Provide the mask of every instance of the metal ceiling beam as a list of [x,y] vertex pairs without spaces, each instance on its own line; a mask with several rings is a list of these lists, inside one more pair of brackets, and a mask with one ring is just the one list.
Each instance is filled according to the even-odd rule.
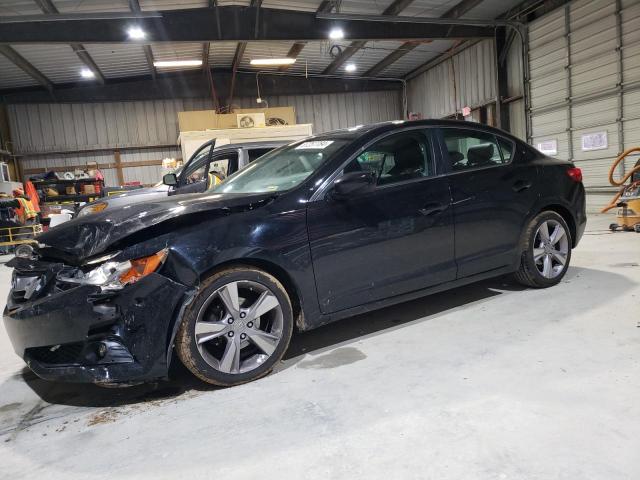
[[[88,98],[96,102],[170,99],[179,98],[205,98],[211,95],[210,85],[207,78],[198,71],[162,74],[154,81],[147,76],[123,80],[112,80],[105,85],[91,84],[56,85],[56,97],[54,101],[67,103],[84,102]],[[260,76],[260,90],[262,96],[323,94],[340,92],[385,91],[399,91],[402,87],[401,82],[393,82],[374,79],[355,78],[351,79],[264,74]],[[0,98],[9,103],[49,103],[53,100],[49,94],[31,87],[11,90],[0,90]],[[243,92],[243,96],[256,97],[256,73],[237,72],[235,76],[236,88]],[[233,73],[228,70],[212,70],[219,90],[228,91]]]
[[[521,4],[502,13],[498,18],[500,20],[508,20],[501,26],[511,26],[515,27],[522,26],[526,22],[530,22],[539,17],[563,5],[569,3],[569,0],[525,0]],[[404,78],[408,80],[417,76],[435,66],[453,55],[469,46],[469,41],[455,46],[455,47],[444,53],[409,72]]]
[[[323,72],[325,74],[333,74],[353,56],[357,52],[366,45],[366,41],[354,41],[347,48],[341,52]],[[395,16],[411,4],[415,0],[396,0],[384,10],[382,14],[384,16]]]
[[[105,82],[105,77],[93,59],[81,43],[71,43],[70,46],[86,67],[93,73],[96,80],[104,85]],[[57,15],[60,13],[51,0],[34,0],[43,13],[51,15]]]
[[[150,45],[146,44],[142,46],[143,48],[145,56],[150,72],[152,79],[156,80],[157,76],[157,71],[154,64],[155,60],[154,59],[153,52]],[[141,8],[138,0],[129,0],[129,7],[131,11],[137,13],[141,12]]]
[[[414,49],[418,47],[421,43],[413,42],[405,42],[396,50],[390,54],[368,70],[365,74],[365,76],[376,76]],[[463,0],[455,5],[440,17],[442,19],[457,19],[464,15],[470,10],[480,4],[484,0]]]
[[[136,24],[146,32],[146,42],[185,42],[269,40],[300,41],[326,40],[330,29],[339,26],[345,31],[345,40],[403,40],[493,38],[493,24],[489,21],[479,24],[470,24],[453,20],[449,22],[438,19],[402,17],[390,17],[386,23],[378,19],[341,19],[321,18],[321,13],[265,8],[261,8],[259,16],[255,7],[224,6],[212,9],[208,8],[135,13],[110,14],[40,15],[24,17],[0,17],[0,43],[132,43],[126,33],[134,18]],[[210,27],[219,20],[223,28],[219,30]]]
[[210,42],[205,42],[204,44],[203,42],[202,55],[202,67],[203,71],[205,71],[209,69],[209,62],[210,46]]
[[[287,58],[297,58],[307,44],[306,40],[301,42],[295,42],[292,46],[287,54]],[[333,1],[327,0],[323,0],[317,9],[315,13],[328,13],[333,9],[334,5]],[[279,68],[279,72],[284,72],[289,69],[290,65],[284,65]]]
[[240,42],[237,46],[232,65],[232,74],[230,83],[229,88],[229,93],[227,101],[227,105],[231,108],[235,87],[235,82],[237,71],[241,63],[245,51],[247,46],[247,42]]
[[53,92],[54,86],[52,82],[29,62],[11,47],[7,45],[0,45],[0,53],[34,79],[51,93]]
[[[230,109],[232,102],[234,93],[235,81],[235,77],[238,69],[241,64],[247,46],[247,42],[239,42],[236,48],[232,65],[232,76],[229,93],[227,104]],[[255,21],[254,36],[257,37],[259,28],[259,24],[260,8],[263,0],[251,0],[249,7],[255,9]]]
[[50,0],[34,0],[34,1],[40,9],[41,10],[46,14],[58,14],[59,12],[57,9]]

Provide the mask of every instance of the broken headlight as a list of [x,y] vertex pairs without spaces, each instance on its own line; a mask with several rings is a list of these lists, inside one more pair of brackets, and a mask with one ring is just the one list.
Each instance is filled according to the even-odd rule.
[[73,283],[81,285],[91,285],[100,286],[102,290],[115,290],[123,288],[127,284],[133,283],[159,269],[164,262],[168,253],[168,249],[164,249],[150,256],[120,262],[108,261],[87,272],[78,269],[71,274],[62,274],[58,276],[58,280],[67,283]]

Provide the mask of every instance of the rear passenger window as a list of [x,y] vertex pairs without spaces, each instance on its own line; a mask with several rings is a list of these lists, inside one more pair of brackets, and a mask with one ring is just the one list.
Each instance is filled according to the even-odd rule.
[[378,185],[390,184],[433,175],[433,165],[430,145],[424,132],[420,130],[411,130],[386,137],[365,150],[344,169],[345,173],[355,171],[374,171]]
[[443,133],[448,152],[452,170],[457,171],[495,166],[505,164],[510,162],[513,154],[513,144],[506,140],[499,138],[492,134],[488,133],[462,129],[446,128]]

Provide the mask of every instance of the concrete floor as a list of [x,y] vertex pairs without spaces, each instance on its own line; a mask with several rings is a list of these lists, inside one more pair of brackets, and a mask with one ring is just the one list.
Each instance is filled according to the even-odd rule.
[[[611,217],[594,217],[562,284],[550,290],[524,290],[502,279],[481,283],[354,318],[294,337],[289,355],[273,375],[252,384],[229,389],[211,389],[180,371],[177,380],[164,384],[116,390],[42,382],[26,370],[9,345],[4,329],[0,328],[0,478],[62,478],[66,479],[149,478],[410,479],[640,479],[640,235],[633,233],[610,234],[605,229]],[[0,266],[0,294],[4,298],[8,285],[9,269]]]

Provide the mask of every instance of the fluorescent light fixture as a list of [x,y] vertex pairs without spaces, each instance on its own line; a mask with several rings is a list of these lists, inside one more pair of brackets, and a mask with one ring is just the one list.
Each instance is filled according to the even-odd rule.
[[250,62],[251,65],[262,66],[273,66],[290,65],[296,62],[296,58],[266,58],[264,59],[252,59]]
[[343,39],[344,37],[344,31],[340,28],[333,28],[329,33],[329,38],[334,40]]
[[139,27],[130,27],[127,32],[128,35],[130,39],[135,40],[140,40],[145,38],[146,37],[146,33]]
[[202,65],[202,60],[175,60],[171,61],[154,61],[154,66],[159,68],[176,67],[196,67]]
[[355,72],[357,69],[356,65],[352,63],[350,63],[345,66],[345,71],[348,72]]
[[94,72],[87,68],[82,68],[80,72],[81,77],[85,79],[90,79],[95,78],[95,76]]

